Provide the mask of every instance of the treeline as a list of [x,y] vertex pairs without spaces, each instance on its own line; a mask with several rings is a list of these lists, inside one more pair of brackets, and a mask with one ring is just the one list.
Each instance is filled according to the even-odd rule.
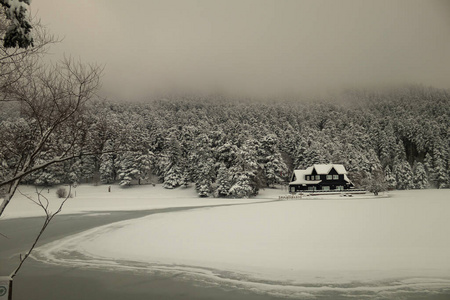
[[[94,155],[78,157],[59,164],[54,164],[27,177],[26,182],[41,185],[51,185],[92,180],[107,184],[118,182],[124,186],[141,183],[160,182],[168,189],[194,184],[200,196],[233,197],[246,197],[257,194],[259,189],[288,181],[294,168],[305,168],[316,163],[339,163],[345,165],[356,185],[362,186],[381,180],[388,188],[405,189],[434,187],[450,188],[450,93],[445,90],[415,86],[379,92],[349,91],[334,99],[315,101],[259,101],[228,99],[220,96],[202,97],[180,97],[155,100],[144,103],[122,103],[100,102],[92,103],[79,127],[87,128],[77,140],[84,143]],[[1,115],[2,144],[0,177],[12,172],[19,156],[11,154],[26,150],[27,135],[33,134],[33,121],[21,118],[20,112]],[[54,141],[55,148],[49,147],[40,154],[43,162],[54,156],[63,141]],[[72,136],[74,132],[67,132],[59,136]],[[8,141],[9,136],[22,138]]]

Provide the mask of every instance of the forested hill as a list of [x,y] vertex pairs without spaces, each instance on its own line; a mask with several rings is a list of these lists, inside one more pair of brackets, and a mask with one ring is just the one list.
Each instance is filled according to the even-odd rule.
[[[107,153],[83,157],[57,165],[53,165],[29,177],[27,181],[39,184],[57,184],[63,182],[82,182],[87,178],[97,178],[104,183],[120,182],[123,186],[150,180],[163,182],[165,187],[171,188],[194,183],[200,195],[244,197],[257,193],[259,189],[289,180],[293,168],[304,168],[319,163],[343,163],[349,172],[349,177],[360,186],[374,180],[384,179],[390,188],[404,189],[433,187],[450,188],[450,93],[444,90],[414,86],[380,92],[350,91],[336,97],[338,101],[332,99],[319,101],[246,101],[216,97],[180,97],[173,99],[161,99],[141,104],[101,102],[93,103],[84,124],[90,128],[84,140],[93,151]],[[23,119],[3,116],[1,131],[13,128],[15,122],[31,122]],[[7,152],[3,150],[3,173],[14,166],[14,160]],[[47,149],[42,155],[51,156],[54,149]]]

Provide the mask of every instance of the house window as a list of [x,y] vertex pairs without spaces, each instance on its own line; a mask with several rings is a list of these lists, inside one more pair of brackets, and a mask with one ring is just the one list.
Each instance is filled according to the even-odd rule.
[[310,180],[310,176],[307,175],[305,176],[306,180]]
[[339,178],[339,175],[333,175],[333,179],[336,180],[340,179]]
[[313,186],[309,186],[308,189],[310,191],[314,191],[316,188]]
[[316,175],[315,178],[316,180],[320,180],[320,175]]
[[342,190],[345,188],[342,186],[337,186],[336,189],[337,190],[341,191]]
[[333,175],[327,175],[326,178],[328,180],[332,180],[333,179]]
[[295,192],[295,187],[293,186],[291,186],[290,190],[291,192]]
[[325,191],[330,191],[330,186],[322,186],[322,190]]

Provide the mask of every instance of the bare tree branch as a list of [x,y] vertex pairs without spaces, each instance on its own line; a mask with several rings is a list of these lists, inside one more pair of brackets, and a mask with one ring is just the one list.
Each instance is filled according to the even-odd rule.
[[[64,205],[70,196],[71,192],[71,185],[69,191],[67,195],[63,201],[62,201],[57,210],[53,214],[49,209],[49,200],[42,194],[42,190],[38,191],[36,188],[37,199],[39,200],[35,200],[29,196],[24,194],[19,191],[21,194],[42,208],[45,214],[45,219],[40,231],[30,248],[24,256],[20,255],[20,262],[17,268],[10,274],[11,280],[15,277],[23,265],[26,260],[30,255],[36,246],[39,240],[46,229],[54,217],[61,212]],[[45,199],[45,204],[42,202],[41,197]]]
[[[38,132],[29,136],[29,140],[23,141],[27,146],[22,149],[19,162],[16,166],[15,174],[9,179],[0,183],[0,187],[10,183],[9,189],[0,206],[0,217],[10,201],[23,177],[57,162],[63,162],[82,155],[84,151],[80,150],[69,155],[77,144],[78,130],[87,130],[79,128],[78,123],[82,123],[84,106],[95,94],[100,85],[100,79],[103,68],[95,65],[84,65],[66,57],[62,62],[49,66],[38,66],[28,69],[21,78],[4,90],[10,99],[14,99],[21,103],[21,114],[32,128],[38,126]],[[54,153],[54,157],[43,163],[38,163],[39,155],[50,146],[51,140],[58,140],[58,133],[66,138],[69,125],[74,126],[70,135],[74,138],[66,149],[59,149],[59,153]]]
[[0,186],[8,185],[9,184],[11,185],[0,206],[0,217],[4,211],[11,200],[21,180],[26,176],[36,171],[44,168],[52,164],[67,161],[79,157],[83,156],[104,154],[111,153],[117,153],[117,150],[112,150],[110,151],[99,152],[81,153],[76,155],[72,155],[67,157],[58,157],[52,160],[33,167],[25,171],[20,172],[12,178],[7,180],[0,183]]

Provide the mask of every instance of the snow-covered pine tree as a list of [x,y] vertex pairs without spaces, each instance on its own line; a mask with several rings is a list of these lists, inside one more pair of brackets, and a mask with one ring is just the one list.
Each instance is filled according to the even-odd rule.
[[67,182],[72,184],[75,183],[81,183],[82,176],[83,172],[82,168],[81,161],[78,157],[72,161],[67,162],[64,167],[67,173],[66,180]]
[[34,42],[32,33],[31,31],[32,27],[30,19],[29,7],[31,0],[1,0],[0,4],[2,10],[4,9],[6,17],[10,22],[9,26],[5,32],[4,37],[2,37],[4,48],[16,48],[14,47],[24,48],[33,47]]
[[116,178],[115,158],[116,154],[106,153],[101,155],[100,160],[100,166],[99,170],[100,174],[100,178],[101,182],[105,184],[109,184],[114,182]]
[[173,165],[167,164],[167,169],[164,170],[164,182],[163,184],[164,188],[171,189],[178,187],[182,184],[183,184],[182,171],[177,165]]
[[253,193],[253,189],[251,185],[251,180],[247,174],[243,173],[239,173],[234,176],[234,182],[229,191],[230,196],[234,197],[235,198],[246,198],[250,197]]
[[232,177],[232,185],[230,189],[230,196],[238,198],[253,196],[257,194],[261,185],[260,174],[259,174],[261,170],[257,158],[257,152],[260,145],[258,141],[250,138],[243,143],[237,153],[235,164],[229,169]]
[[176,135],[173,131],[170,136],[166,139],[166,143],[164,153],[160,161],[160,168],[163,173],[163,186],[168,189],[172,189],[178,187],[182,184],[184,184],[183,178],[184,170],[184,163],[182,157],[182,153],[181,146],[176,137]]
[[203,178],[203,179],[197,182],[196,183],[196,189],[200,197],[208,197],[212,191],[212,182],[210,178]]
[[80,168],[81,174],[78,176],[82,178],[83,179],[85,179],[89,182],[93,182],[97,185],[100,179],[99,177],[98,179],[98,164],[97,157],[92,155],[90,156],[82,156],[80,159]]
[[258,159],[261,166],[262,166],[263,178],[267,186],[273,186],[282,182],[283,182],[283,177],[287,175],[287,167],[283,160],[278,148],[278,140],[276,136],[272,134],[262,137],[261,143],[261,147],[259,153],[258,152],[259,157]]
[[120,186],[127,186],[131,185],[131,182],[136,175],[138,175],[139,171],[138,170],[134,168],[134,161],[133,153],[128,151],[123,153],[119,154],[119,158],[116,163],[116,164],[118,171],[118,178],[120,181]]
[[413,182],[414,188],[419,189],[423,189],[428,187],[428,176],[425,170],[425,169],[424,165],[420,162],[416,162],[414,167],[413,170]]
[[425,170],[427,173],[429,177],[429,181],[433,180],[432,175],[431,175],[433,171],[433,159],[430,153],[431,152],[427,152],[425,156],[423,165],[424,165]]
[[191,179],[192,178],[190,170],[188,167],[185,167],[185,168],[181,176],[180,185],[181,186],[188,187],[190,182],[192,182]]
[[221,163],[218,171],[217,178],[216,182],[217,186],[214,193],[215,197],[226,197],[230,195],[231,181],[230,174],[224,163]]
[[[66,177],[66,173],[64,169],[64,163],[56,163],[46,167],[36,172],[31,174],[31,177],[35,185],[46,186],[51,186],[60,184],[65,182]],[[46,150],[41,153],[40,157],[37,161],[37,163],[45,162],[50,156],[51,158],[53,154],[51,149]]]
[[431,175],[435,182],[437,188],[446,188],[450,186],[450,179],[447,170],[448,162],[449,158],[447,149],[443,145],[442,141],[438,140],[433,150],[433,167]]
[[386,166],[385,171],[385,181],[387,185],[387,189],[391,190],[396,188],[397,184],[397,183],[396,179],[389,166]]
[[301,141],[296,148],[295,151],[294,158],[295,156],[294,163],[294,168],[299,169],[305,169],[309,166],[305,163],[306,157],[305,159],[306,146],[306,142],[302,141]]
[[152,152],[148,151],[140,152],[130,151],[126,151],[119,156],[118,163],[118,177],[120,181],[120,186],[128,186],[132,184],[132,180],[137,180],[139,184],[143,180],[147,179],[150,174],[151,167],[153,163],[154,157]]
[[201,134],[195,138],[193,150],[196,152],[192,154],[191,159],[193,167],[194,167],[192,171],[193,176],[192,176],[195,183],[196,189],[200,197],[207,197],[212,191],[212,183],[215,178],[214,170],[215,170],[213,157],[211,147],[211,142],[209,138],[206,134]]
[[215,152],[216,154],[216,160],[218,163],[222,163],[227,167],[225,168],[230,168],[235,162],[236,161],[238,149],[236,145],[234,145],[230,142],[225,142],[223,145],[219,146]]
[[64,171],[63,164],[59,163],[58,164],[54,164],[40,171],[38,171],[38,174],[35,179],[34,182],[35,185],[46,186],[52,186],[57,185],[63,183],[65,173]]
[[394,152],[396,148],[395,136],[393,128],[389,122],[384,128],[380,128],[378,138],[379,136],[378,145],[378,155],[380,162],[383,167],[393,164],[393,159],[397,153]]
[[411,167],[407,161],[405,160],[396,161],[396,163],[394,166],[393,173],[395,175],[397,183],[397,189],[411,189],[413,186],[413,176]]

